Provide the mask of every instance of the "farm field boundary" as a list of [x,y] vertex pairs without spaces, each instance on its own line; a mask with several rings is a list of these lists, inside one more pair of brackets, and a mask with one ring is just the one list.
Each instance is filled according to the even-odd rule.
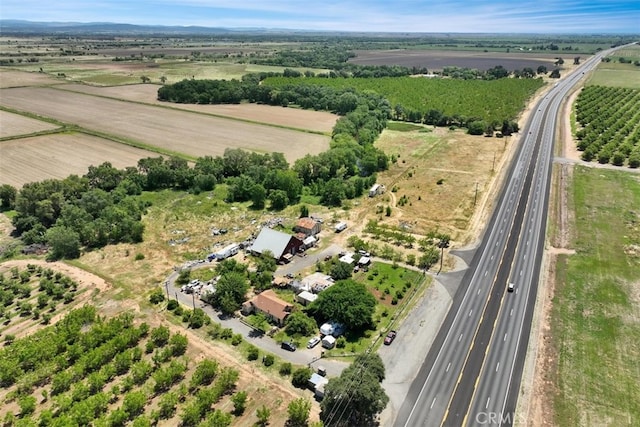
[[264,125],[304,132],[315,133],[329,136],[338,117],[332,113],[326,112],[247,103],[243,104],[222,104],[216,105],[182,104],[162,102],[157,100],[158,85],[142,84],[121,86],[101,87],[73,84],[56,87],[59,89],[128,101],[165,107],[171,109],[192,111],[209,115],[220,118],[231,119],[252,124]]
[[40,115],[80,126],[114,138],[138,142],[146,147],[156,147],[161,150],[179,153],[195,158],[207,155],[216,156],[222,155],[226,148],[239,148],[260,153],[271,152],[283,152],[287,160],[291,162],[307,154],[317,154],[327,149],[329,145],[329,137],[260,125],[251,124],[184,111],[173,110],[77,93],[46,88],[13,88],[2,90],[2,104],[7,107]]
[[56,133],[51,134],[18,139],[1,142],[0,170],[2,170],[1,184],[8,184],[18,188],[27,183],[39,181],[46,179],[63,179],[71,174],[82,175],[86,174],[88,167],[92,165],[96,166],[105,162],[110,162],[115,168],[135,167],[140,159],[154,156],[156,153],[94,136],[81,133]]

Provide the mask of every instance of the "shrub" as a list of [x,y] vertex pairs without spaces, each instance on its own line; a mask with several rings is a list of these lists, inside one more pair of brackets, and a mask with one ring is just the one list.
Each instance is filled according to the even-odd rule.
[[263,357],[263,364],[268,367],[273,365],[275,360],[273,355],[269,354]]
[[299,368],[294,371],[292,377],[292,383],[295,387],[300,388],[306,388],[309,380],[312,374],[311,368]]
[[248,352],[247,357],[249,361],[257,360],[259,356],[259,349],[256,347],[252,345],[250,345],[248,349]]
[[165,296],[161,288],[156,288],[151,294],[149,298],[150,303],[154,304],[155,305],[160,303],[164,301],[165,297]]
[[241,334],[234,334],[231,340],[231,344],[234,346],[238,346],[243,340],[243,338]]
[[182,316],[184,310],[182,306],[178,304],[175,308],[174,310],[174,314],[177,316]]
[[167,305],[167,309],[171,311],[175,310],[179,305],[179,302],[176,300],[169,300]]
[[286,376],[291,374],[292,370],[292,364],[289,362],[285,362],[281,364],[279,368],[279,374],[283,376]]
[[336,347],[339,348],[344,348],[346,345],[346,339],[344,336],[340,336],[336,341]]
[[136,253],[135,258],[136,261],[141,260],[143,260],[145,258],[144,254],[140,253]]

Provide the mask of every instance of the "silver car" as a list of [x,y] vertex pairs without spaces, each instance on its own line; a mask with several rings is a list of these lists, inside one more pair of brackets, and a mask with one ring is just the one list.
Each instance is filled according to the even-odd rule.
[[314,347],[319,344],[321,340],[320,337],[314,337],[310,339],[307,344],[307,348],[310,349]]

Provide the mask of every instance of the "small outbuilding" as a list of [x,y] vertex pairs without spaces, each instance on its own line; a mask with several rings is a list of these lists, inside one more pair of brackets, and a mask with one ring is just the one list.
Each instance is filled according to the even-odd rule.
[[327,349],[331,349],[335,347],[336,339],[331,335],[327,335],[322,338],[321,343],[322,347]]
[[299,219],[294,227],[294,231],[300,233],[304,234],[306,236],[314,236],[321,232],[321,223],[312,218],[304,217]]
[[305,306],[309,305],[310,304],[318,298],[318,295],[308,291],[303,291],[296,295],[295,299],[301,304]]
[[319,387],[322,391],[322,397],[324,394],[324,385],[328,383],[328,379],[316,373],[313,373],[308,381],[308,385],[310,389],[314,391],[314,394],[317,394]]

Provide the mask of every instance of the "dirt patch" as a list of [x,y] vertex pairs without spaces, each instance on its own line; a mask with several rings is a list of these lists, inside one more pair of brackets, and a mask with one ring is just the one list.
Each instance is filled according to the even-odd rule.
[[326,136],[248,123],[184,111],[180,111],[135,103],[48,88],[13,88],[2,90],[1,97],[4,106],[41,115],[127,140],[194,157],[210,156],[222,156],[226,148],[238,148],[263,153],[282,152],[290,163],[307,154],[317,154],[328,149],[330,137]]
[[2,125],[0,128],[0,138],[5,138],[14,136],[23,135],[55,129],[59,126],[56,125],[30,118],[4,111],[0,111],[0,122]]
[[35,86],[39,86],[64,83],[64,82],[46,74],[35,72],[29,72],[10,70],[4,70],[0,70],[0,88],[22,87]]
[[156,157],[157,153],[140,149],[100,138],[84,134],[59,133],[13,140],[2,141],[2,156],[0,156],[0,170],[2,170],[2,184],[7,184],[20,188],[26,183],[40,181],[47,179],[63,179],[72,174],[81,176],[87,173],[89,165],[97,166],[105,162],[110,162],[115,168],[122,169],[129,166],[136,166],[139,159],[150,157]]
[[336,115],[326,112],[256,104],[232,104],[210,105],[182,104],[163,102],[157,100],[157,93],[160,86],[151,84],[126,85],[122,86],[100,87],[73,84],[63,86],[64,89],[137,102],[152,104],[228,117],[255,122],[273,124],[279,126],[289,127],[319,132],[330,133],[338,119]]
[[[96,295],[103,294],[112,287],[99,277],[80,269],[61,262],[48,262],[41,260],[31,259],[29,260],[12,260],[4,262],[0,265],[0,272],[5,272],[14,267],[21,269],[25,269],[29,264],[51,269],[56,272],[60,272],[69,277],[78,283],[78,292],[72,303],[69,307],[79,306],[91,302]],[[20,322],[11,326],[3,331],[3,335],[13,335],[18,338],[29,335],[45,326],[38,322],[30,322],[29,327]],[[50,323],[54,324],[64,316],[67,310],[63,310],[52,317]]]

